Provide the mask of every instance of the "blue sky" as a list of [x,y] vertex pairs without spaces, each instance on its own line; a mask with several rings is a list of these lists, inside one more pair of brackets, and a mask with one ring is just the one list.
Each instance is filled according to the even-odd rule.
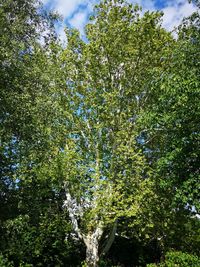
[[[47,9],[52,9],[58,11],[58,13],[62,15],[63,19],[63,23],[57,26],[57,30],[59,34],[61,39],[65,40],[64,27],[66,24],[72,27],[78,28],[83,36],[84,32],[84,27],[88,20],[88,16],[92,11],[94,5],[100,1],[98,0],[42,0],[42,1]],[[163,25],[166,29],[171,30],[178,25],[184,16],[188,16],[193,13],[196,9],[193,4],[189,4],[187,0],[164,0],[166,1],[160,0],[129,0],[132,4],[137,3],[142,6],[143,10],[161,10],[164,12],[163,21]]]

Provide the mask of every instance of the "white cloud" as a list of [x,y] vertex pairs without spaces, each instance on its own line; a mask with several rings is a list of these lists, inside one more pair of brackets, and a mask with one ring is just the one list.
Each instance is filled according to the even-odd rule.
[[[88,14],[92,11],[94,4],[98,2],[100,0],[42,0],[43,4],[47,4],[49,8],[54,10],[58,12],[63,18],[63,20],[70,24],[73,27],[77,28],[83,36],[84,32],[84,27],[87,21]],[[57,31],[60,36],[61,34],[60,38],[61,40],[65,40],[64,26],[63,24],[63,28],[60,24],[57,28]]]
[[164,13],[163,20],[163,25],[166,29],[171,30],[175,27],[179,25],[183,18],[186,17],[190,15],[196,10],[194,6],[186,1],[182,0],[178,0],[174,5],[174,2],[167,6],[166,8],[162,9]]
[[171,6],[172,7],[167,7],[163,9],[164,14],[163,19],[163,26],[167,28],[172,28],[176,23],[178,18],[177,17],[177,11],[175,7]]
[[65,31],[65,25],[64,24],[60,26],[59,26],[57,30],[57,35],[58,33],[59,38],[62,42],[64,45],[67,41],[67,39]]
[[41,1],[44,5],[48,3],[50,1],[48,0],[41,0]]
[[144,12],[145,11],[149,10],[151,11],[156,9],[155,4],[155,0],[129,0],[129,3],[130,1],[133,5],[135,4],[139,4],[139,6],[141,6]]
[[85,10],[91,9],[92,4],[96,2],[96,0],[52,0],[54,1],[48,0],[42,0],[44,1],[48,1],[53,9],[57,11],[58,11],[58,13],[62,15],[64,19],[66,19],[72,16],[74,12],[78,9],[80,5],[84,5],[86,6]]
[[150,10],[151,11],[156,9],[155,2],[156,1],[150,0],[142,0],[141,6],[142,6],[145,11],[148,10]]
[[83,34],[84,36],[84,27],[87,21],[87,12],[81,11],[83,12],[78,12],[74,14],[74,15],[69,21],[70,25],[75,28],[78,29],[79,29],[79,30],[82,36]]
[[[48,5],[51,9],[53,9],[63,16],[64,20],[68,22],[71,26],[76,28],[80,30],[81,34],[85,33],[84,32],[84,27],[87,22],[88,15],[92,10],[93,5],[101,0],[42,0],[43,3]],[[166,7],[161,10],[164,12],[163,21],[163,26],[168,30],[172,30],[174,27],[179,25],[183,17],[186,17],[190,15],[195,11],[195,7],[191,4],[189,4],[187,0],[167,0],[164,2]],[[136,3],[143,7],[143,12],[148,10],[152,11],[158,9],[159,6],[156,5],[157,0],[128,0],[129,2]],[[62,27],[59,27],[57,32],[61,34],[61,39],[63,39],[65,35]]]
[[57,0],[55,3],[54,7],[59,13],[60,14],[65,18],[66,18],[72,15],[73,11],[74,12],[78,6],[79,5],[83,3],[83,1],[81,0]]
[[[164,13],[163,20],[163,25],[166,29],[171,31],[174,27],[178,26],[184,17],[186,17],[190,15],[196,10],[193,4],[189,4],[187,0],[170,0],[163,2],[165,3],[165,7],[161,9]],[[131,0],[132,3],[138,3],[141,7],[142,5],[143,11],[151,10],[149,11],[157,10],[159,6],[156,5],[157,0]]]

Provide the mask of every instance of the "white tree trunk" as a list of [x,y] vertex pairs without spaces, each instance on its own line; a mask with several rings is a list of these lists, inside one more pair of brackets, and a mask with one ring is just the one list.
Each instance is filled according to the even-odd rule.
[[96,267],[98,266],[99,256],[98,248],[99,246],[99,242],[96,237],[95,237],[93,233],[91,236],[86,236],[88,237],[84,239],[84,242],[86,246],[86,263],[88,267]]
[[80,218],[83,216],[82,211],[82,207],[77,204],[76,200],[72,198],[70,193],[67,187],[67,182],[65,185],[65,189],[66,199],[63,206],[64,207],[68,209],[69,214],[72,224],[74,231],[75,231],[79,238],[83,240],[86,246],[86,263],[88,267],[96,267],[98,266],[99,256],[99,252],[98,250],[99,246],[99,242],[102,236],[103,232],[103,226],[102,228],[100,222],[97,223],[96,227],[93,232],[87,233],[86,235],[83,233],[81,231],[78,224],[78,218]]

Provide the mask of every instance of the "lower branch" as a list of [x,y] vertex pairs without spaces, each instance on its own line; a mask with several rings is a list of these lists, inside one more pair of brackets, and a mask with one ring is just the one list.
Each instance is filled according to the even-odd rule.
[[101,254],[101,256],[105,255],[108,252],[114,241],[116,232],[117,230],[117,218],[114,223],[110,233],[107,239],[104,244]]

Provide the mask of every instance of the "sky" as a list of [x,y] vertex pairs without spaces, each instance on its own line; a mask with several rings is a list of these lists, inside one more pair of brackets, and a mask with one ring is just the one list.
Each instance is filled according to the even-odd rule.
[[[61,40],[65,40],[64,26],[66,25],[77,28],[80,32],[83,37],[84,33],[84,27],[88,20],[88,18],[92,11],[94,5],[100,1],[98,0],[42,0],[43,4],[44,4],[45,8],[57,11],[62,16],[64,22],[57,25],[57,31],[59,35]],[[127,1],[133,3],[138,3],[143,9],[143,11],[150,10],[150,11],[157,10],[161,10],[164,12],[163,21],[163,25],[168,31],[173,30],[174,27],[178,26],[181,21],[183,17],[186,17],[193,13],[196,9],[194,5],[188,3],[188,0],[129,0]]]

